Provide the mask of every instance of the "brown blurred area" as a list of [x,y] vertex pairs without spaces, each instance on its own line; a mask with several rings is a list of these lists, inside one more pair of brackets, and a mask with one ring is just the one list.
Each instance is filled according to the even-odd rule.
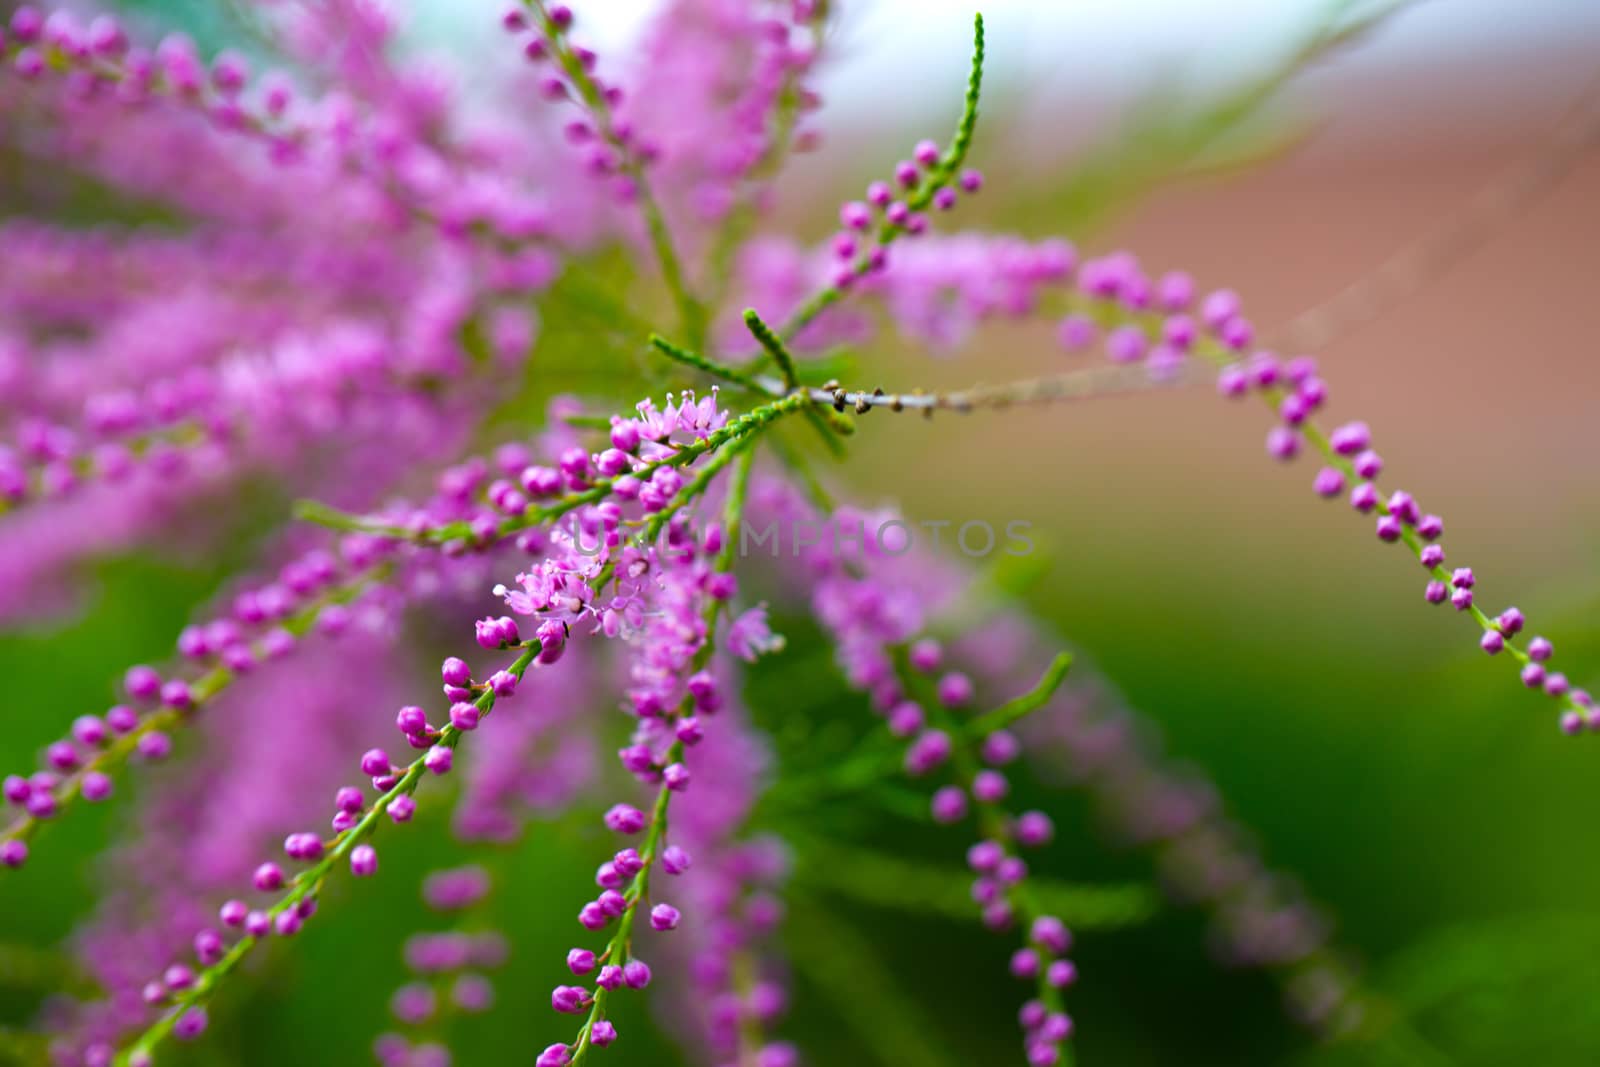
[[[1593,326],[1600,275],[1600,153],[1597,149],[1575,166],[1546,194],[1505,219],[1488,238],[1370,323],[1354,326],[1318,354],[1332,389],[1330,417],[1368,420],[1390,465],[1389,484],[1408,485],[1489,553],[1522,541],[1543,569],[1595,568],[1600,519],[1600,435],[1600,348]],[[1538,123],[1430,138],[1426,130],[1402,151],[1339,155],[1315,152],[1224,181],[1159,193],[1106,235],[1110,244],[1136,249],[1148,264],[1182,264],[1207,283],[1226,284],[1244,294],[1252,317],[1266,332],[1374,270],[1404,245],[1452,224],[1482,189],[1503,183],[1544,151],[1565,107]],[[1215,493],[1265,459],[1256,433],[1241,434],[1231,405],[1155,396],[1128,402],[1147,408],[1140,443],[1170,454],[1197,440],[1226,438],[1235,445],[1206,464]],[[1112,415],[1104,426],[1111,447],[1120,419]],[[1264,422],[1246,411],[1254,431]]]
[[[1495,602],[1512,591],[1549,605],[1590,594],[1600,578],[1600,349],[1593,331],[1600,269],[1600,140],[1549,189],[1496,221],[1485,242],[1433,272],[1420,289],[1316,353],[1331,388],[1327,422],[1364,419],[1388,463],[1385,486],[1413,490],[1426,509],[1444,515],[1452,560],[1468,560],[1491,578],[1486,595]],[[866,487],[927,516],[1029,519],[1050,531],[1063,560],[1059,589],[1106,567],[1205,595],[1209,584],[1279,585],[1286,566],[1339,604],[1421,609],[1421,573],[1373,567],[1370,523],[1310,493],[1314,463],[1272,464],[1262,447],[1269,416],[1257,406],[1226,403],[1201,388],[935,422],[878,420],[864,432],[893,437],[894,447],[858,449]],[[1582,33],[1486,66],[1477,55],[1373,73],[1340,58],[1298,82],[1290,105],[1312,132],[1294,149],[1247,169],[1166,185],[1086,235],[1068,233],[1088,255],[1126,247],[1153,272],[1182,267],[1206,286],[1236,288],[1254,322],[1267,333],[1372,272],[1404,246],[1455,225],[1484,189],[1507,187],[1548,153],[1581,100],[1589,100],[1590,133],[1600,130],[1600,49],[1593,34]],[[1064,356],[1043,327],[986,327],[972,346],[946,362],[903,353],[883,373],[885,386],[992,382],[1067,369],[1104,356]],[[1055,175],[1071,176],[1073,160],[1022,165],[1016,147],[1040,142],[1025,129],[1053,107],[1012,101],[980,162],[992,178],[983,197],[1004,198],[1012,180],[1034,195]],[[965,206],[944,224],[983,225],[988,202]],[[1060,232],[1043,216],[1020,231],[1037,238]],[[873,458],[907,454],[920,456],[915,470]],[[869,142],[856,155],[877,158],[885,148]]]

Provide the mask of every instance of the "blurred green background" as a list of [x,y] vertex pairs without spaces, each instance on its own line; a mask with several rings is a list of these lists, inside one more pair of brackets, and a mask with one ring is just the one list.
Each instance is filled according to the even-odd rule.
[[[1336,941],[1361,961],[1365,978],[1448,1063],[1600,1063],[1600,915],[1594,906],[1597,741],[1562,737],[1548,703],[1521,690],[1506,663],[1483,658],[1465,621],[1422,603],[1420,572],[1345,510],[1312,497],[1309,467],[1268,463],[1258,414],[1224,405],[1202,389],[960,421],[865,419],[845,479],[864,499],[896,499],[912,514],[1029,521],[1053,565],[1025,598],[1161,729],[1174,756],[1202,765],[1275,867],[1296,874],[1337,921]],[[1510,10],[1504,3],[1458,4],[1454,20],[1420,7],[1310,78],[1311,88],[1218,137],[1211,105],[1264,69],[1298,30],[1256,29],[1264,62],[1134,98],[1027,89],[1006,77],[1006,15],[1066,25],[1049,1],[993,5],[1000,104],[986,117],[976,156],[991,182],[958,222],[1074,237],[1087,249],[1133,246],[1152,267],[1180,266],[1243,291],[1259,323],[1283,322],[1456,213],[1477,188],[1539,152],[1583,78],[1597,39],[1586,5],[1535,4],[1494,63],[1450,27]],[[1398,481],[1446,518],[1451,560],[1475,566],[1484,603],[1520,605],[1580,684],[1600,684],[1600,660],[1600,472],[1592,442],[1600,391],[1590,320],[1600,238],[1600,170],[1591,158],[1474,254],[1389,315],[1321,352],[1335,418],[1367,418]],[[1024,800],[1055,813],[1063,832],[1037,867],[1059,881],[1113,889],[1102,920],[1088,891],[1072,1003],[1080,1063],[1128,1065],[1384,1062],[1373,1049],[1325,1050],[1285,1018],[1269,977],[1217,969],[1206,956],[1204,918],[1154,897],[1149,858],[1106,846],[1078,796],[1023,783]],[[808,876],[801,866],[791,907],[795,1004],[785,1030],[817,1064],[1014,1063],[1017,986],[1003,975],[1010,944],[967,922],[887,907]],[[399,973],[399,940],[427,920],[415,890],[420,873],[457,853],[437,818],[385,842],[383,877],[330,891],[323,920],[222,995],[209,1038],[163,1063],[365,1063]],[[281,500],[259,489],[230,548],[204,561],[152,553],[95,564],[73,614],[0,635],[6,766],[22,762],[75,714],[104,706],[126,664],[161,658],[192,608],[242,565]],[[604,840],[588,811],[538,828],[510,855],[493,910],[515,945],[496,1011],[453,1032],[460,1064],[525,1062],[568,1029],[545,1007]],[[65,819],[25,873],[0,886],[0,1026],[26,1023],[63,945],[100,890],[94,854],[123,830],[116,805]],[[788,178],[783,221],[820,236],[838,200],[892,161],[879,148],[923,135],[914,107],[855,113],[844,99],[835,143]],[[945,362],[911,352],[875,351],[867,367],[887,386],[997,381],[1063,366],[1046,328],[991,330]],[[884,808],[847,805],[807,821],[808,833],[957,873],[961,844]],[[855,736],[867,713],[842,692],[817,691],[803,731],[772,719],[784,759]],[[620,998],[616,1060],[682,1063],[637,998]],[[861,29],[847,39],[841,87],[893,79],[896,41]],[[551,309],[542,361],[557,368],[591,341]],[[759,717],[790,694],[781,661],[757,671],[748,696]],[[934,100],[952,97],[960,64],[919,73]],[[792,662],[823,656],[798,620],[785,620]],[[1130,41],[1161,15],[1130,11]],[[1148,89],[1171,71],[1124,73]]]

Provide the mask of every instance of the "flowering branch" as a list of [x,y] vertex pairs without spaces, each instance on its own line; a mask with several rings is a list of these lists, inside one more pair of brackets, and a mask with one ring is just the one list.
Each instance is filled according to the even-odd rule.
[[705,332],[705,310],[691,291],[664,216],[650,188],[643,161],[633,145],[620,134],[611,112],[612,101],[621,99],[620,90],[603,89],[593,77],[586,62],[572,47],[566,35],[574,19],[571,9],[564,4],[547,4],[545,0],[522,0],[538,20],[550,52],[573,87],[590,116],[602,141],[615,151],[620,168],[632,184],[632,193],[639,205],[664,282],[678,309],[682,328],[699,348]]
[[[560,1063],[581,1064],[589,1051],[598,1044],[609,1044],[614,1032],[606,1018],[606,1006],[610,993],[624,983],[634,988],[642,988],[650,979],[650,969],[632,957],[633,925],[638,912],[648,899],[651,875],[664,844],[669,802],[674,789],[664,783],[658,790],[650,816],[650,822],[639,858],[639,869],[623,893],[624,903],[617,930],[594,962],[602,967],[602,978],[608,966],[616,971],[617,980],[600,980],[589,1006],[589,1013],[571,1046],[569,1059],[554,1061]],[[677,740],[667,754],[668,765],[680,764],[684,753],[684,744]],[[558,1009],[563,990],[558,988]],[[614,964],[615,960],[626,960],[627,964]],[[542,1067],[549,1054],[540,1058]]]
[[[1328,389],[1310,356],[1283,362],[1267,351],[1240,358],[1253,339],[1254,327],[1243,315],[1238,297],[1228,289],[1210,293],[1199,308],[1198,322],[1185,312],[1192,299],[1192,284],[1184,274],[1168,275],[1155,299],[1130,257],[1114,255],[1082,264],[1078,282],[1085,295],[1068,295],[1066,303],[1089,313],[1108,332],[1104,341],[1112,359],[1131,365],[1143,360],[1153,374],[1182,371],[1191,352],[1219,369],[1216,388],[1225,397],[1242,397],[1254,391],[1279,419],[1266,438],[1269,454],[1283,462],[1294,459],[1308,440],[1326,461],[1312,483],[1314,491],[1325,498],[1337,497],[1350,485],[1349,504],[1361,514],[1376,514],[1376,536],[1385,543],[1402,542],[1423,566],[1430,579],[1423,593],[1430,604],[1449,602],[1480,625],[1482,650],[1492,656],[1504,651],[1521,667],[1520,678],[1525,687],[1542,690],[1558,702],[1560,728],[1572,735],[1600,724],[1592,696],[1544,666],[1554,653],[1547,639],[1535,636],[1521,647],[1514,638],[1526,626],[1522,613],[1513,606],[1492,618],[1475,604],[1476,577],[1471,568],[1445,569],[1441,517],[1424,513],[1410,493],[1398,490],[1384,500],[1376,485],[1384,460],[1371,447],[1371,434],[1365,423],[1349,422],[1326,434],[1314,417],[1327,401]],[[1063,319],[1062,336],[1080,348],[1095,329],[1080,311]],[[1148,310],[1153,302],[1164,310]]]
[[[665,767],[646,826],[638,811],[621,804],[606,815],[608,826],[626,832],[647,831],[641,848],[618,854],[616,874],[623,874],[623,862],[633,869],[628,885],[608,904],[606,898],[586,906],[580,917],[586,927],[603,926],[611,913],[619,916],[618,927],[600,955],[578,948],[568,954],[568,965],[578,976],[600,967],[592,997],[581,987],[558,986],[552,994],[552,1005],[560,1012],[575,1013],[587,1007],[587,1015],[571,1045],[554,1044],[545,1049],[538,1059],[538,1067],[582,1064],[592,1047],[609,1045],[618,1035],[605,1014],[611,992],[625,984],[634,989],[644,988],[652,977],[648,965],[633,957],[633,928],[638,911],[648,902],[652,872],[663,855],[671,796],[688,787],[689,777],[684,762],[686,739],[679,731],[661,761]],[[730,573],[746,503],[753,452],[741,451],[723,510],[723,541],[710,569],[713,575]],[[690,670],[698,673],[708,665],[715,650],[716,623],[723,603],[710,596],[701,614],[705,632],[692,658]],[[681,722],[694,712],[698,699],[692,688],[677,708],[665,717],[667,727]],[[659,930],[669,930],[678,923],[676,910],[664,905],[652,912],[652,924]],[[676,859],[668,873],[681,873],[688,860]]]
[[[21,867],[29,855],[29,844],[44,825],[79,798],[95,804],[112,796],[115,774],[136,754],[151,761],[164,758],[171,748],[169,732],[190,722],[197,713],[231,685],[259,659],[281,655],[292,646],[284,640],[308,635],[330,609],[347,604],[388,573],[388,566],[380,564],[330,588],[256,641],[227,646],[228,660],[187,683],[175,678],[159,688],[160,704],[141,717],[125,704],[112,708],[103,721],[87,715],[74,723],[74,741],[93,752],[83,759],[72,741],[62,740],[46,752],[52,767],[44,779],[9,776],[5,783],[5,799],[22,807],[25,813],[0,832],[0,867]],[[158,687],[143,680],[158,677],[148,668],[135,668],[130,674],[141,694]],[[56,782],[55,772],[71,772]]]
[[[784,339],[793,339],[831,305],[838,301],[858,278],[886,266],[886,250],[901,235],[922,233],[927,221],[920,213],[931,205],[947,211],[955,202],[953,185],[968,152],[976,128],[985,54],[984,23],[981,13],[974,15],[974,40],[972,61],[962,113],[950,146],[941,154],[931,141],[918,145],[917,159],[928,171],[920,180],[915,166],[903,162],[897,170],[897,179],[911,191],[903,202],[892,202],[886,185],[878,195],[869,192],[869,198],[886,213],[868,247],[858,251],[853,242],[838,247],[853,257],[837,273],[833,281],[802,303],[777,333]],[[866,205],[854,203],[846,205],[841,218],[849,230],[866,231],[872,218]],[[960,185],[971,194],[981,186],[981,176],[973,170],[959,176]]]
[[[149,1067],[155,1048],[177,1029],[180,1036],[193,1037],[205,1027],[204,1008],[219,985],[270,930],[289,936],[307,918],[323,883],[339,864],[349,859],[353,873],[362,876],[376,871],[376,856],[362,843],[375,834],[385,813],[397,822],[410,819],[411,798],[428,770],[437,773],[450,762],[436,754],[451,751],[459,744],[463,731],[454,721],[439,729],[434,747],[399,771],[393,782],[350,827],[338,833],[326,848],[319,842],[315,848],[323,858],[293,878],[286,892],[263,913],[264,917],[246,925],[247,932],[216,960],[189,978],[173,996],[171,1009],[138,1036],[117,1059],[118,1067]],[[518,682],[542,650],[538,640],[515,645],[522,651],[504,670]],[[498,694],[496,687],[486,686],[471,705],[477,712],[473,725],[493,712]]]
[[[806,407],[812,399],[798,393],[755,408],[703,437],[675,448],[668,457],[643,464],[630,474],[596,478],[588,489],[563,496],[548,505],[529,505],[518,515],[505,518],[497,524],[487,539],[490,544],[520,531],[548,523],[580,507],[601,501],[613,494],[624,477],[640,481],[661,470],[684,467],[698,457],[759,432],[776,419]],[[345,513],[314,501],[301,500],[295,504],[295,517],[327,527],[429,545],[470,544],[479,537],[468,522],[454,522],[418,531],[393,523]]]
[[[185,37],[169,37],[155,55],[130,47],[126,32],[114,17],[102,14],[83,30],[60,18],[47,20],[25,4],[13,19],[10,39],[0,34],[0,57],[23,81],[33,81],[47,74],[87,77],[89,86],[115,87],[122,102],[132,105],[156,97],[210,120],[216,128],[251,137],[266,145],[274,163],[289,165],[301,159],[318,133],[310,124],[290,118],[295,96],[286,76],[277,71],[260,78],[264,98],[260,110],[253,110],[243,100],[249,79],[248,63],[239,53],[226,51],[216,56],[209,70]],[[396,158],[394,147],[371,153],[354,151],[329,136],[330,153],[342,171],[374,180],[407,214],[441,231],[474,232],[503,250],[516,250],[538,236],[523,225],[491,226],[479,220],[451,220],[403,187],[398,167],[373,168],[372,162]]]
[[[1000,802],[1010,787],[999,770],[983,769],[969,739],[979,735],[990,739],[984,750],[994,762],[1003,762],[1019,752],[1015,740],[997,731],[1005,724],[1017,720],[1045,705],[1065,678],[1073,658],[1065,652],[1054,659],[1034,690],[963,726],[945,707],[952,697],[948,690],[932,697],[912,662],[919,654],[902,649],[895,652],[897,673],[908,692],[913,694],[948,741],[946,747],[957,785],[940,790],[932,800],[935,820],[955,823],[966,814],[968,796],[972,798],[982,839],[968,851],[968,864],[978,876],[972,895],[984,909],[985,924],[1002,929],[1018,918],[1027,930],[1026,945],[1011,957],[1012,975],[1036,982],[1037,998],[1024,1005],[1021,1015],[1030,1067],[1049,1067],[1063,1061],[1064,1042],[1072,1031],[1072,1021],[1065,1013],[1061,991],[1076,981],[1077,969],[1065,956],[1072,937],[1059,918],[1045,913],[1026,878],[1027,866],[1018,854],[1018,845],[1039,846],[1054,834],[1049,819],[1041,812],[1027,812],[1014,822]],[[916,758],[916,745],[908,755],[908,767]],[[931,752],[932,746],[920,738],[922,751]]]

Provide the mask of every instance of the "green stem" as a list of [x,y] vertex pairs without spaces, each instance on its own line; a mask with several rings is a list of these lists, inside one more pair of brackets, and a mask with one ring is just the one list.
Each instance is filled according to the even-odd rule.
[[[646,465],[630,474],[642,481],[663,467],[683,467],[698,457],[760,432],[776,419],[807,407],[812,402],[803,394],[792,394],[751,410],[706,437],[683,445],[669,457]],[[473,532],[465,522],[450,523],[421,534],[392,524],[340,512],[318,502],[302,500],[295,504],[295,517],[329,527],[427,544],[440,544],[470,538]],[[530,508],[521,515],[501,520],[494,536],[499,539],[528,528],[545,524],[581,506],[601,501],[612,494],[617,478],[601,478],[586,490],[569,494],[550,504]]]
[[783,341],[761,318],[756,309],[748,308],[743,312],[743,318],[747,328],[766,352],[778,365],[788,391],[794,391],[800,387],[800,381],[793,358],[785,346]]
[[[789,392],[801,391],[811,396],[809,391],[803,390],[794,359],[782,340],[761,318],[753,308],[747,308],[743,314],[744,322],[751,333],[765,351],[779,366],[783,379],[784,389]],[[840,413],[815,404],[803,412],[805,418],[818,432],[824,443],[836,457],[844,451],[834,435],[844,436],[854,433],[854,423]]]
[[1073,662],[1072,654],[1061,652],[1050,662],[1038,683],[1029,691],[965,724],[962,732],[969,738],[980,739],[998,730],[1004,729],[1047,704],[1064,681]]
[[755,380],[738,369],[677,345],[655,333],[650,333],[648,340],[652,347],[672,360],[701,371],[724,381],[758,393],[768,392]]
[[[972,800],[977,822],[982,835],[1000,846],[1008,856],[1016,856],[1017,846],[1008,815],[998,802],[980,800],[974,795],[973,784],[981,765],[972,747],[974,734],[954,717],[937,698],[927,692],[926,680],[911,668],[904,648],[895,651],[896,669],[907,692],[924,707],[933,723],[950,737],[951,745],[951,762],[956,782]],[[1072,658],[1063,653],[1050,666],[1034,691],[995,710],[1008,713],[1021,703],[1030,711],[1045,703],[1065,676]],[[1045,914],[1027,880],[1003,887],[1004,895],[1024,931],[1029,931],[1034,921]],[[1023,936],[1039,956],[1037,998],[1053,1013],[1065,1011],[1062,992],[1047,981],[1047,970],[1055,955],[1047,946],[1032,941],[1030,932]],[[1065,1040],[1060,1044],[1063,1065],[1071,1062],[1071,1046]]]
[[[664,783],[659,789],[653,806],[651,822],[640,855],[642,866],[624,893],[628,905],[619,921],[618,928],[598,960],[619,966],[632,956],[632,930],[638,910],[647,905],[651,875],[665,837],[669,804],[672,792]],[[588,1015],[571,1049],[571,1066],[576,1067],[592,1047],[592,1031],[595,1024],[605,1018],[606,1005],[612,990],[602,986],[596,989]],[[684,750],[683,742],[675,742],[666,755],[668,763],[680,761]]]

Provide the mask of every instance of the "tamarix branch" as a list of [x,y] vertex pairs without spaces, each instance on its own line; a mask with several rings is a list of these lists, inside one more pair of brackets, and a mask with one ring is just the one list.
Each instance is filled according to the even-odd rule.
[[[498,1006],[518,1033],[518,1061],[553,1067],[628,1058],[636,1001],[648,995],[688,1062],[793,1067],[806,1055],[787,1023],[784,899],[794,872],[806,928],[833,929],[822,909],[835,893],[986,927],[1018,992],[1008,1054],[1033,1067],[1069,1063],[1095,1012],[1074,1019],[1081,944],[1150,915],[1150,890],[1077,886],[1053,846],[1078,829],[1050,803],[1067,787],[1109,806],[1161,865],[1163,887],[1213,916],[1225,956],[1279,978],[1295,1016],[1327,1039],[1394,1043],[1394,1055],[1435,1056],[1340,951],[1309,900],[1261,862],[1206,780],[1170,767],[1043,624],[1001,596],[1001,622],[958,608],[986,581],[894,507],[841,504],[815,459],[847,461],[893,413],[992,419],[1009,410],[1215,382],[1221,395],[1264,404],[1272,459],[1317,458],[1311,490],[1347,504],[1421,567],[1423,599],[1465,615],[1483,652],[1509,661],[1569,734],[1600,731],[1600,708],[1501,592],[1443,548],[1444,521],[1391,482],[1365,422],[1327,420],[1331,391],[1315,358],[1265,351],[1233,290],[1202,291],[1186,272],[1149,273],[1128,251],[1084,257],[1064,238],[938,232],[990,184],[974,166],[987,61],[984,18],[976,16],[965,93],[951,70],[949,144],[921,140],[839,210],[837,232],[813,249],[773,227],[784,162],[819,145],[817,75],[840,31],[830,0],[666,0],[625,60],[590,49],[588,17],[548,0],[511,4],[462,93],[423,58],[384,4],[228,5],[249,44],[208,57],[183,33],[147,38],[148,21],[16,6],[0,36],[6,214],[0,232],[0,617],[73,604],[89,561],[173,544],[203,560],[255,558],[156,658],[122,670],[118,700],[81,716],[44,693],[19,694],[11,711],[52,725],[36,764],[8,749],[0,857],[13,887],[73,844],[49,828],[86,804],[114,807],[127,838],[95,863],[99,905],[70,945],[81,971],[4,1050],[42,1048],[62,1067],[149,1067],[176,1041],[213,1040],[300,932],[346,921],[392,938],[345,878],[370,879],[397,824],[484,857],[428,875],[422,897],[454,925],[410,937],[374,1055],[383,1067],[449,1067],[452,1041]],[[594,810],[567,845],[593,851],[594,896],[564,904],[543,880],[525,906],[573,917],[562,985],[527,989],[489,895],[552,841],[548,821]],[[1008,341],[1051,334],[1068,354],[1103,348],[1108,365],[996,377],[978,372],[936,389],[883,353],[892,340],[943,349],[1005,322]],[[1234,98],[1225,118],[1237,126],[1293,73],[1376,27],[1373,16],[1324,28],[1278,77]],[[907,1033],[936,1060],[941,1042],[902,1019],[856,1041],[867,1064]],[[890,850],[900,830],[841,841],[868,820],[919,824],[936,858]],[[813,946],[795,961],[844,979],[903,968],[828,962]],[[441,662],[438,694],[410,694],[417,662]],[[847,1024],[877,1010],[828,980]],[[263,498],[282,523],[242,533]],[[369,746],[392,722],[406,758]],[[105,215],[91,230],[70,218],[80,198]],[[471,618],[481,664],[457,656]],[[808,532],[756,552],[772,529]],[[371,989],[344,989],[353,1020]],[[799,762],[845,736],[843,755]]]

